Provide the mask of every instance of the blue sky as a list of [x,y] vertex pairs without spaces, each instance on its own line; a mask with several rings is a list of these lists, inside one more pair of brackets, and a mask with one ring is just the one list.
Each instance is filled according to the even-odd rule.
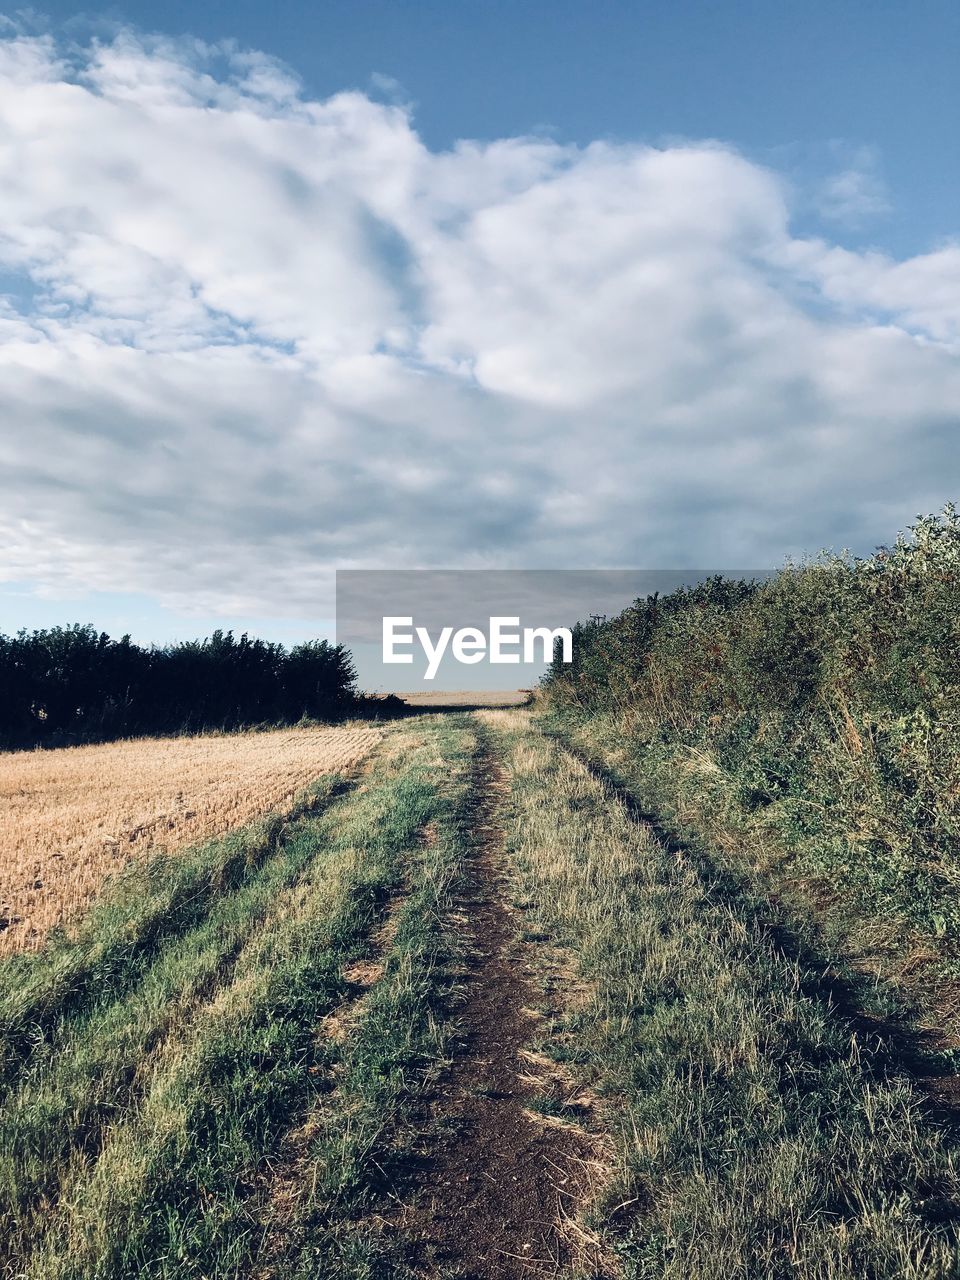
[[3,166],[18,195],[0,245],[0,357],[6,360],[0,463],[0,630],[78,619],[156,641],[227,625],[290,641],[329,627],[333,569],[379,565],[687,567],[718,560],[761,567],[827,544],[867,551],[921,511],[957,496],[958,280],[960,5],[944,3],[392,3],[244,3],[125,4],[96,9],[55,2],[6,24]]
[[[300,74],[309,93],[323,97],[347,87],[369,88],[372,74],[391,77],[414,104],[417,128],[430,147],[446,148],[459,138],[489,139],[539,131],[583,144],[604,137],[656,142],[674,136],[724,139],[756,156],[805,175],[837,168],[837,152],[876,148],[878,168],[895,197],[888,212],[854,236],[901,253],[916,252],[955,232],[960,198],[960,144],[955,123],[960,100],[960,6],[950,0],[777,0],[684,0],[678,2],[484,0],[474,4],[435,0],[325,0],[324,4],[239,2],[126,3],[97,10],[100,21],[214,41],[229,38],[280,57]],[[98,25],[88,5],[46,2],[39,9],[81,34]]]

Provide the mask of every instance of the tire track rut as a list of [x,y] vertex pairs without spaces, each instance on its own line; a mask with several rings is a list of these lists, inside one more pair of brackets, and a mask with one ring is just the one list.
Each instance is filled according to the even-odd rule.
[[588,1164],[593,1154],[589,1135],[569,1125],[541,1121],[529,1109],[538,1091],[521,1056],[533,1035],[538,1016],[531,1008],[543,999],[518,944],[516,924],[507,903],[509,888],[504,859],[504,833],[497,816],[509,787],[482,728],[472,774],[472,804],[464,825],[471,829],[473,850],[465,888],[456,905],[466,956],[459,1042],[451,1066],[431,1100],[421,1124],[432,1136],[413,1179],[416,1197],[399,1224],[413,1244],[417,1264],[429,1275],[438,1266],[466,1280],[514,1280],[521,1277],[558,1275],[572,1259],[573,1250],[568,1225],[589,1184]]

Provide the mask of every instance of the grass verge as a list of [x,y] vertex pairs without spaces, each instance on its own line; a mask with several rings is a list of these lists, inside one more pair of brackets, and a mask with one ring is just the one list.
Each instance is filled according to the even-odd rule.
[[948,1082],[960,1065],[960,954],[952,937],[930,939],[894,910],[879,911],[863,900],[855,886],[826,878],[821,867],[783,840],[768,822],[752,820],[731,798],[730,780],[704,754],[644,747],[631,739],[618,716],[610,714],[583,716],[551,707],[538,719],[544,729],[597,766],[635,799],[640,808],[653,815],[664,834],[698,851],[713,867],[713,875],[727,874],[766,907],[769,917],[782,923],[847,984],[867,1011],[898,1025],[932,1082],[935,1093],[949,1093]]
[[907,1077],[899,1073],[881,1036],[863,1037],[824,996],[821,975],[786,953],[748,901],[634,820],[610,788],[532,726],[523,713],[493,713],[488,719],[503,745],[515,812],[511,844],[517,867],[518,894],[538,928],[572,950],[586,994],[546,1040],[546,1050],[576,1064],[584,1079],[609,1099],[607,1110],[619,1153],[619,1169],[597,1212],[630,1277],[837,1280],[936,1280],[957,1274],[957,1175],[949,1143],[925,1115],[923,1099]]

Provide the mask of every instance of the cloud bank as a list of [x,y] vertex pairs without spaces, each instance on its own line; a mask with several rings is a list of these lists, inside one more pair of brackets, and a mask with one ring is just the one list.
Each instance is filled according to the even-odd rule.
[[[429,151],[406,110],[354,91],[311,102],[288,72],[261,54],[128,35],[73,51],[48,38],[13,36],[0,45],[0,578],[149,593],[172,606],[302,615],[327,600],[335,566],[758,566],[827,542],[864,547],[955,494],[960,373],[960,245],[900,261],[794,233],[787,183],[730,148],[710,143],[656,147],[600,142],[581,148],[524,136]],[[838,188],[840,203],[863,194]]]

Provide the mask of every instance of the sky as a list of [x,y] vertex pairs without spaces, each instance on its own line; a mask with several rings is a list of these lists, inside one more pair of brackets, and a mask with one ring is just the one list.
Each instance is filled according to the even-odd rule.
[[336,568],[766,568],[829,546],[864,553],[958,494],[960,375],[960,7],[953,3],[705,3],[391,3],[242,3],[124,4],[102,9],[55,3],[7,14],[0,24],[0,633],[76,620],[157,643],[229,626],[289,642],[330,631]]

